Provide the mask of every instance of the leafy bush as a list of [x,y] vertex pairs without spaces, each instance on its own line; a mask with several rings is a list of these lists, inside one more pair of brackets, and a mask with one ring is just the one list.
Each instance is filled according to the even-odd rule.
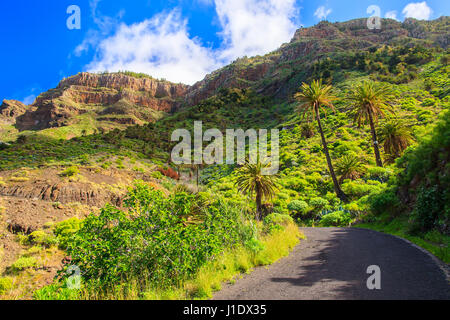
[[12,288],[13,290],[13,282],[11,278],[9,277],[4,277],[0,278],[0,295],[2,295],[11,290]]
[[376,215],[380,215],[386,213],[387,213],[393,216],[398,216],[401,212],[401,203],[393,189],[388,189],[384,191],[370,195],[368,200],[371,212]]
[[383,185],[378,181],[368,180],[366,184],[362,180],[358,180],[356,181],[352,181],[342,184],[342,188],[344,192],[348,195],[352,197],[358,198],[371,194],[375,193],[380,192],[384,189],[385,186]]
[[293,200],[295,201],[290,202],[287,207],[290,211],[295,213],[298,214],[305,214],[309,206],[308,205],[305,201]]
[[320,225],[326,227],[344,227],[349,226],[349,225],[352,220],[351,215],[348,213],[341,211],[336,211],[338,212],[333,212],[323,216],[321,220],[320,221]]
[[272,233],[279,230],[283,230],[288,225],[293,223],[293,220],[291,216],[282,214],[274,213],[271,214],[265,217],[264,222],[265,228],[268,233]]
[[35,231],[29,235],[29,237],[30,243],[35,244],[49,246],[57,244],[57,240],[54,235],[53,235],[41,230],[37,230],[39,231]]
[[164,177],[162,173],[158,171],[155,171],[151,173],[151,175],[154,179],[158,179],[159,180],[164,178],[162,177]]
[[[140,182],[128,194],[123,203],[129,212],[124,212],[110,205],[103,208],[99,216],[91,215],[84,221],[80,229],[68,240],[67,251],[72,258],[71,264],[77,264],[82,271],[83,279],[93,285],[98,285],[103,288],[110,288],[122,281],[144,278],[153,285],[160,286],[175,284],[192,275],[211,258],[220,253],[226,248],[249,240],[252,236],[241,220],[241,212],[220,199],[216,199],[197,214],[191,215],[196,205],[197,196],[184,193],[178,193],[165,198],[163,194]],[[62,278],[66,277],[63,270],[60,274]]]
[[25,257],[21,257],[14,262],[11,266],[11,270],[14,271],[22,271],[29,268],[34,268],[38,266],[38,262],[36,258],[34,257],[27,257],[23,256]]
[[67,168],[59,174],[62,177],[73,177],[79,174],[80,172],[80,171],[77,166],[72,166]]
[[415,208],[413,212],[413,216],[416,224],[422,231],[427,231],[439,226],[440,225],[445,223],[445,211],[441,209],[444,207],[442,193],[438,186],[433,186],[429,188],[422,188],[419,190]]
[[315,212],[317,213],[321,211],[326,208],[329,204],[329,203],[326,199],[319,197],[315,197],[310,200],[310,206],[313,207]]
[[65,286],[58,283],[55,283],[48,286],[46,286],[34,292],[33,295],[34,300],[44,301],[47,300],[79,300],[78,290],[70,289]]
[[367,169],[368,177],[369,179],[376,180],[382,182],[387,182],[392,175],[393,171],[387,168],[382,167],[370,166]]
[[80,229],[82,225],[82,221],[79,219],[75,217],[74,217],[67,220],[57,223],[54,227],[53,231],[57,238],[60,247],[62,248],[66,248],[71,236],[75,233]]

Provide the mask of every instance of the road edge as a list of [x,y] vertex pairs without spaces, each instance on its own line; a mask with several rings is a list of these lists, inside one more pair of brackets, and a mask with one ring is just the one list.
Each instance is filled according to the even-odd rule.
[[361,228],[357,227],[359,228],[351,228],[354,229],[366,230],[370,231],[383,234],[386,235],[399,239],[405,242],[419,250],[424,253],[432,259],[435,264],[439,267],[446,277],[447,282],[450,284],[450,266],[441,260],[433,254],[424,248],[421,247],[411,241],[406,239],[399,236],[388,233],[366,228]]

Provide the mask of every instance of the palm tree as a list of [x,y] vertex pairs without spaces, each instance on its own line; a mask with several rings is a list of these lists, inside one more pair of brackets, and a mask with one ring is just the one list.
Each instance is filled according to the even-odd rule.
[[384,151],[388,156],[387,163],[393,162],[396,158],[400,157],[405,149],[410,145],[413,140],[412,132],[411,127],[407,126],[404,122],[397,120],[392,120],[387,122],[381,127],[379,131],[380,141],[384,143]]
[[320,113],[320,109],[330,108],[334,110],[332,102],[337,99],[331,93],[332,86],[322,84],[322,80],[315,80],[309,85],[303,82],[301,89],[303,90],[295,95],[296,100],[300,102],[297,110],[304,116],[309,116],[311,114],[317,121],[328,166],[333,182],[335,191],[337,195],[342,201],[346,202],[348,199],[347,195],[341,189],[334,170],[329,153],[328,147],[321,123]]
[[354,180],[359,178],[361,174],[362,169],[362,164],[359,159],[359,158],[353,155],[344,155],[336,165],[336,171],[339,176],[340,176],[339,183],[342,183],[344,180],[349,179]]
[[375,126],[379,118],[385,117],[385,110],[393,113],[392,106],[387,102],[391,97],[391,89],[385,85],[377,85],[371,81],[364,81],[351,92],[350,96],[350,100],[353,106],[353,115],[354,121],[360,127],[367,122],[369,122],[371,131],[374,148],[374,150],[377,166],[382,167],[383,165],[380,153]]
[[256,215],[256,219],[260,221],[262,218],[262,213],[263,209],[262,202],[263,199],[271,199],[275,195],[276,185],[276,175],[263,175],[262,172],[263,169],[269,167],[269,164],[263,164],[259,162],[255,164],[246,163],[243,167],[238,170],[237,176],[236,185],[241,192],[252,195],[255,194],[256,198],[256,204],[257,210]]

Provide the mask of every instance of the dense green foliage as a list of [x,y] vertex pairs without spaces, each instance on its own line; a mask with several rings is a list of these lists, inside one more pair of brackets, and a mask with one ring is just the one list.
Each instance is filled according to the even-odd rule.
[[220,199],[215,200],[209,199],[204,195],[196,195],[184,193],[177,193],[165,198],[161,192],[152,189],[141,183],[137,183],[134,189],[130,190],[125,200],[126,212],[111,206],[107,206],[101,210],[100,215],[92,215],[83,221],[82,226],[67,243],[67,251],[72,258],[71,263],[79,266],[82,271],[83,279],[89,283],[93,282],[103,288],[110,288],[119,282],[143,277],[155,286],[163,286],[176,284],[195,274],[202,265],[227,248],[252,241],[255,235],[251,225],[247,225],[239,209]]
[[[449,233],[450,213],[450,166],[449,162],[450,150],[450,112],[446,111],[436,125],[431,135],[423,139],[417,148],[409,150],[398,163],[398,166],[403,169],[394,185],[398,190],[398,195],[405,203],[410,204],[413,208],[412,214],[413,226],[421,231],[428,231],[435,229],[445,233]],[[378,202],[382,199],[388,203],[384,203],[384,208],[398,208],[397,204],[399,201],[394,193],[389,189],[389,190],[376,197],[372,205],[374,212],[381,213],[381,207]],[[415,199],[411,198],[414,194]]]

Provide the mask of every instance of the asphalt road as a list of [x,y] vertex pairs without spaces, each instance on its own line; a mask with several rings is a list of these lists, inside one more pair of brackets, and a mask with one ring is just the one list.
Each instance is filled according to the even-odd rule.
[[[450,300],[450,286],[445,274],[436,261],[423,251],[399,238],[369,230],[346,228],[301,228],[308,238],[300,243],[289,256],[266,268],[257,268],[251,273],[236,281],[234,285],[224,285],[222,290],[213,295],[215,300],[367,300],[443,299]],[[381,290],[368,290],[367,279],[372,275],[367,273],[367,268],[372,265],[380,266]]]

